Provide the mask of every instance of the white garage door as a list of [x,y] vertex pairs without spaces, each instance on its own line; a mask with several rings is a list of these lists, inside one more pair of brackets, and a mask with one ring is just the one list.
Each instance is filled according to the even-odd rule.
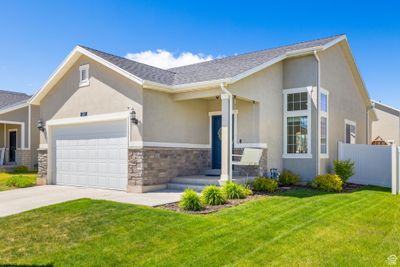
[[102,188],[126,190],[127,184],[128,163],[127,159],[128,151],[126,121],[116,121],[112,122],[90,123],[86,124],[62,126],[55,127],[53,131],[53,151],[55,167],[54,171],[56,184],[65,185],[71,185]]

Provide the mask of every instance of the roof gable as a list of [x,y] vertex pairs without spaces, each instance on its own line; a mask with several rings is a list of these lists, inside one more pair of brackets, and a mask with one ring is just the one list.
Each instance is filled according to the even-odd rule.
[[[223,58],[200,63],[173,68],[166,70],[151,66],[107,53],[83,46],[77,46],[63,62],[45,84],[35,95],[30,102],[33,104],[39,104],[41,100],[56,83],[82,54],[89,57],[147,88],[174,93],[198,89],[202,89],[213,86],[217,86],[221,83],[231,84],[237,81],[255,73],[289,57],[312,53],[315,51],[322,51],[346,39],[346,35],[339,35],[330,37],[296,44]],[[363,85],[364,95],[366,98],[368,94]],[[364,85],[360,75],[358,79]]]

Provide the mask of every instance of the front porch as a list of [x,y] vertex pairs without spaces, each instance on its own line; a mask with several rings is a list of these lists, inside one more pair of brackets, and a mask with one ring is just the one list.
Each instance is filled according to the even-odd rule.
[[2,169],[12,169],[18,165],[24,165],[31,168],[31,156],[29,148],[26,148],[25,126],[25,122],[7,121],[0,121],[0,165]]
[[[143,122],[145,135],[142,143],[138,146],[129,148],[128,157],[128,192],[146,192],[171,187],[178,189],[176,184],[183,183],[178,187],[182,189],[188,184],[194,184],[198,186],[210,184],[222,184],[233,179],[239,180],[248,175],[252,177],[263,174],[267,171],[267,144],[260,137],[260,104],[252,98],[225,93],[219,88],[206,91],[179,93],[172,96],[164,94],[151,92],[152,98],[158,99],[155,105],[150,107],[147,115]],[[233,166],[232,161],[239,159],[233,158],[233,154],[242,154],[245,148],[256,148],[262,150],[262,155],[259,165],[245,170],[243,166]],[[162,111],[155,112],[160,106]]]

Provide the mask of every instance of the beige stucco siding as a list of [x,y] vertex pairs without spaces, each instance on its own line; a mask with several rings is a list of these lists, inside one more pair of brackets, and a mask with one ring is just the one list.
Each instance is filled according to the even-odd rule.
[[[297,57],[285,60],[283,63],[283,89],[290,89],[306,87],[312,87],[311,102],[311,118],[308,122],[311,126],[310,138],[311,138],[310,150],[311,158],[287,158],[283,159],[283,168],[288,169],[300,175],[303,180],[310,180],[315,176],[316,170],[316,142],[315,138],[316,134],[316,94],[315,94],[317,82],[317,73],[318,67],[316,59],[312,54],[307,56]],[[286,100],[282,98],[282,103]],[[282,136],[282,139],[287,137]],[[282,119],[283,121],[283,114]]]
[[148,142],[164,142],[177,143],[200,144],[208,144],[209,140],[209,126],[208,107],[207,100],[200,99],[181,101],[175,101],[170,94],[151,90],[143,90],[143,97],[144,108],[143,119],[143,141]]
[[[28,107],[24,107],[13,111],[8,112],[4,114],[0,114],[0,121],[6,121],[19,122],[24,123],[24,135],[25,141],[24,139],[25,147],[29,146],[28,145],[28,141],[29,139],[28,132],[28,124],[29,118],[28,113]],[[18,128],[17,139],[17,147],[21,149],[21,129],[20,125],[13,125],[13,128]],[[1,132],[1,136],[5,135]],[[9,128],[8,126],[7,131]]]
[[345,141],[345,119],[356,122],[356,143],[365,144],[367,136],[366,107],[355,81],[350,68],[340,46],[339,44],[319,54],[321,62],[321,87],[329,91],[329,160],[322,160],[321,167],[321,172],[327,172],[331,170],[333,160],[337,159],[338,141]]
[[285,60],[283,64],[283,88],[286,89],[303,87],[312,86],[316,86],[317,74],[317,63],[313,55],[309,56],[306,56],[293,58]]
[[400,145],[400,121],[399,112],[390,112],[379,109],[376,104],[375,111],[379,120],[372,123],[372,141],[379,136],[386,141],[393,140],[396,145]]
[[[266,69],[237,82],[228,88],[233,94],[240,98],[257,101],[255,104],[250,103],[245,106],[241,110],[239,105],[238,112],[238,139],[244,138],[243,143],[251,142],[260,143],[266,143],[268,147],[268,168],[282,168],[282,152],[283,143],[282,108],[282,80],[282,63],[277,63]],[[247,113],[252,115],[245,115]]]
[[[44,98],[40,101],[40,118],[44,121],[55,119],[79,117],[81,112],[87,112],[88,116],[93,115],[127,111],[130,106],[134,107],[139,121],[143,122],[142,113],[142,90],[141,86],[131,81],[110,69],[82,55],[64,76]],[[90,86],[79,87],[79,65],[89,64],[90,82]],[[131,140],[138,141],[142,140],[141,122],[139,125],[132,127],[132,133]],[[40,143],[47,143],[45,134],[40,134]]]

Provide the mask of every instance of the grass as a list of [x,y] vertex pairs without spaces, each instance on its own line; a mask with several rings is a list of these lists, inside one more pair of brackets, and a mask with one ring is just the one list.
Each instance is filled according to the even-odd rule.
[[47,207],[0,219],[0,263],[5,264],[48,265],[61,266],[130,266],[135,265],[160,266],[218,266],[225,265],[248,266],[260,265],[283,266],[387,266],[386,258],[393,254],[400,256],[400,197],[391,195],[389,191],[373,187],[355,192],[344,194],[328,194],[306,189],[287,192],[281,195],[253,201],[206,216],[181,214],[170,211],[111,202],[83,199]]
[[33,180],[34,181],[36,180],[37,174],[36,172],[32,172],[24,174],[19,174],[4,172],[0,172],[0,191],[4,191],[8,190],[15,189],[14,187],[10,187],[6,186],[6,182],[10,177],[15,176],[21,175],[26,176]]

